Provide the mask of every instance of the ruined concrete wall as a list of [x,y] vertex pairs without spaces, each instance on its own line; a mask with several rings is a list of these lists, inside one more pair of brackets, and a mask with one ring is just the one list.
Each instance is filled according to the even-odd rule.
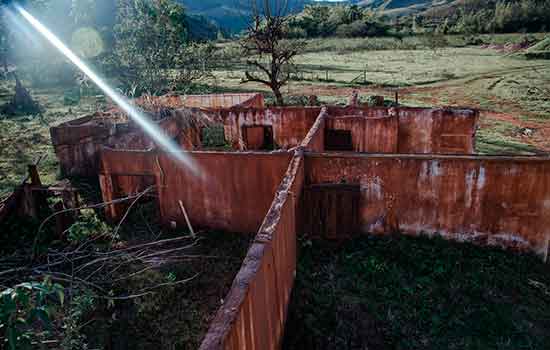
[[[102,147],[145,150],[154,147],[152,140],[142,132],[140,128],[131,122],[123,123],[107,116],[99,117],[91,115],[51,128],[50,132],[55,151],[60,163],[61,173],[66,176],[96,176],[99,169],[99,152]],[[174,95],[155,97],[143,97],[133,101],[137,104],[153,110],[170,108],[170,116],[157,122],[160,128],[166,132],[169,137],[177,140],[184,150],[193,150],[200,147],[200,128],[195,128],[185,121],[186,117],[184,111],[177,108],[192,107],[209,109],[224,108],[239,106],[243,108],[262,108],[264,104],[263,94],[252,93],[253,94],[190,95],[185,97]],[[113,113],[122,113],[114,108]]]
[[51,138],[57,157],[58,157],[62,174],[68,176],[92,176],[96,175],[99,168],[99,151],[102,145],[110,143],[116,133],[116,125],[112,123],[91,123],[93,117],[89,116],[72,121],[50,129]]
[[244,261],[222,306],[219,310],[200,348],[202,350],[228,350],[255,349],[272,350],[281,348],[282,340],[287,313],[288,304],[294,280],[296,268],[296,234],[297,230],[296,213],[296,206],[299,201],[304,177],[303,156],[298,155],[293,158],[269,211]]
[[[475,152],[475,136],[479,115],[477,111],[466,109],[439,109],[403,107],[393,108],[376,107],[372,108],[329,107],[328,112],[331,117],[326,127],[352,131],[353,137],[354,149],[359,152],[393,153],[434,154],[471,154]],[[395,119],[397,119],[397,147],[394,143],[396,130]]]
[[396,116],[374,117],[367,118],[362,116],[341,116],[339,117],[331,117],[327,119],[327,128],[338,130],[346,130],[351,131],[353,148],[354,152],[385,153],[396,153],[398,149],[398,119]]
[[264,99],[262,94],[256,93],[245,93],[241,94],[223,94],[201,95],[188,95],[183,97],[183,106],[187,107],[191,107],[212,109],[229,108],[233,107],[262,108],[264,107]]
[[436,109],[432,110],[406,109],[398,111],[399,121],[399,153],[424,153],[447,154],[472,154],[475,150],[475,138],[478,116],[477,112],[469,110]]
[[[66,176],[97,176],[100,166],[100,150],[104,147],[125,150],[146,150],[155,148],[156,146],[152,139],[143,132],[138,126],[131,122],[125,123],[117,123],[107,120],[97,120],[90,116],[72,121],[50,129],[52,140],[60,165],[62,174]],[[184,110],[173,110],[171,115],[157,122],[158,126],[164,131],[167,137],[176,140],[183,149],[192,150],[200,147],[200,130],[186,122],[187,117]]]
[[[142,151],[117,150],[106,148],[101,149],[101,164],[99,172],[99,178],[103,201],[107,202],[137,194],[152,186],[155,186],[155,171],[159,171],[156,152]],[[106,208],[106,216],[111,221],[116,221],[121,218],[130,202],[124,202],[108,205]]]
[[179,205],[180,199],[184,205],[193,225],[233,232],[256,232],[269,208],[274,195],[282,177],[287,169],[292,154],[284,152],[274,153],[193,152],[188,153],[199,168],[196,175],[189,168],[178,165],[164,155],[157,156],[160,169],[155,169],[162,223],[168,224],[175,222],[182,227],[187,227]]
[[398,230],[408,234],[437,234],[452,239],[509,247],[521,250],[530,250],[544,257],[548,254],[548,244],[550,237],[550,158],[516,157],[512,158],[498,157],[436,156],[362,155],[308,154],[306,158],[306,180],[308,184],[339,183],[360,184],[361,191],[360,208],[360,232],[384,233]]
[[326,110],[324,108],[320,113],[316,120],[314,124],[302,142],[301,145],[305,150],[313,152],[323,152],[325,148],[325,127],[327,116]]
[[285,108],[247,109],[237,108],[223,111],[219,111],[220,118],[224,121],[224,128],[226,140],[236,149],[242,149],[243,131],[243,127],[248,126],[271,126],[273,129],[273,136],[275,144],[281,148],[288,149],[300,145],[300,144],[314,123],[322,108],[312,107],[313,108],[302,107],[283,107]]

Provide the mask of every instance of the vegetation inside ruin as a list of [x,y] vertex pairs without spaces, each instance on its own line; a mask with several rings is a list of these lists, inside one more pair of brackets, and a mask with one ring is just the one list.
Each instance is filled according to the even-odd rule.
[[334,243],[301,241],[295,286],[289,308],[284,349],[511,349],[548,349],[550,345],[550,273],[547,265],[534,256],[523,255],[498,249],[450,242],[439,238],[387,237],[369,236],[336,245]]
[[39,220],[22,222],[10,220],[2,222],[0,246],[2,272],[0,282],[4,289],[0,292],[0,344],[7,349],[36,349],[48,344],[60,349],[197,349],[233,281],[247,252],[252,235],[210,231],[202,231],[194,238],[184,231],[169,232],[160,230],[151,204],[143,203],[132,212],[121,226],[106,224],[98,213],[92,210],[84,211],[63,237],[56,236],[51,226],[44,226],[37,244],[38,256],[32,259],[33,243],[42,222],[51,213],[45,213]]

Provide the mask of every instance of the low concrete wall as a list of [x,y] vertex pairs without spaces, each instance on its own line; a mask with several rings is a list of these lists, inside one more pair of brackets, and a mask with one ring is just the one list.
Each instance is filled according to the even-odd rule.
[[183,106],[187,107],[191,107],[211,109],[218,109],[235,107],[258,108],[264,108],[264,99],[262,94],[256,93],[242,93],[240,94],[222,94],[200,95],[189,95],[183,96]]
[[269,211],[227,296],[223,305],[219,310],[200,348],[202,350],[211,350],[230,349],[234,350],[251,349],[273,350],[281,347],[288,306],[296,270],[296,206],[299,202],[304,177],[303,156],[298,155],[293,158]]
[[[115,114],[123,114],[115,107],[109,114],[86,116],[50,129],[51,138],[59,161],[62,174],[66,176],[96,176],[99,169],[99,153],[102,147],[143,150],[155,147],[153,141],[131,122],[125,122],[116,121]],[[177,140],[182,148],[186,150],[194,150],[200,146],[200,130],[191,126],[187,121],[188,117],[181,108],[189,108],[194,107],[206,109],[228,108],[232,107],[251,108],[262,108],[264,104],[263,95],[255,93],[247,94],[192,95],[184,96],[171,95],[156,97],[143,97],[133,101],[137,104],[156,111],[168,108],[171,115],[157,122],[159,126],[169,137]]]
[[313,152],[323,152],[325,148],[325,128],[327,116],[326,109],[323,109],[320,113],[315,122],[302,142],[301,147],[305,150]]
[[360,213],[360,231],[366,233],[385,233],[397,230],[407,234],[436,234],[461,241],[473,241],[482,244],[497,245],[520,250],[531,250],[546,259],[548,252],[548,243],[550,239],[550,157],[485,157],[418,155],[355,155],[333,154],[306,154],[306,184],[341,183],[360,184],[361,190]]
[[[387,108],[355,108],[329,107],[326,128],[350,130],[352,134],[354,150],[358,152],[388,153],[472,154],[474,149],[477,115],[476,111],[455,109]],[[263,96],[258,94],[219,95],[188,96],[191,105],[223,105],[229,101],[242,103],[237,107],[226,109],[212,108],[205,113],[212,115],[214,120],[224,124],[225,139],[236,149],[245,150],[246,146],[244,142],[243,128],[253,126],[272,126],[274,144],[282,148],[287,149],[300,145],[315,122],[322,108],[312,107],[258,108],[263,103]],[[121,149],[150,149],[156,146],[141,130],[131,123],[117,123],[113,120],[86,117],[51,129],[52,140],[64,175],[77,176],[96,176],[99,166],[99,150],[104,146]],[[200,127],[190,126],[188,115],[182,110],[172,110],[170,116],[158,122],[160,127],[170,137],[177,140],[183,149],[190,150],[200,148]],[[179,96],[164,96],[156,99],[170,105],[179,106],[182,102],[178,102]],[[196,114],[204,111],[195,110]]]
[[[225,230],[231,232],[256,232],[268,210],[278,185],[286,170],[292,153],[280,152],[275,153],[231,152],[189,152],[198,169],[197,175],[190,169],[177,164],[169,157],[159,152],[151,151],[136,151],[103,149],[100,182],[104,201],[109,202],[141,192],[150,186],[156,186],[162,223],[168,226],[173,222],[182,228],[187,226],[178,202],[181,200],[194,226]],[[116,221],[124,214],[127,204],[121,203],[107,206],[107,215],[111,221]]]
[[180,199],[184,205],[193,225],[235,232],[256,232],[268,210],[281,179],[287,169],[292,154],[283,152],[270,154],[266,153],[188,152],[198,167],[198,175],[194,175],[190,169],[180,166],[165,155],[158,155],[158,163],[162,171],[155,170],[157,181],[161,216],[163,223],[168,224],[173,221],[179,226],[187,227],[179,205]]
[[346,130],[351,131],[353,148],[354,152],[384,153],[396,153],[398,150],[398,141],[399,119],[395,116],[373,117],[353,116],[327,117],[327,129]]
[[[66,176],[97,176],[100,166],[100,152],[103,147],[128,150],[144,150],[156,148],[155,143],[138,127],[132,123],[117,123],[108,119],[104,120],[85,117],[50,129],[51,137],[61,168],[62,174]],[[166,136],[177,141],[183,149],[192,150],[200,146],[200,130],[186,123],[187,114],[182,110],[175,110],[170,112],[170,116],[156,123],[165,132]]]
[[286,107],[282,108],[263,108],[259,109],[255,108],[251,109],[235,108],[228,110],[219,111],[219,116],[224,122],[225,136],[229,143],[231,143],[235,149],[242,149],[243,141],[243,127],[254,126],[271,126],[273,130],[273,138],[276,145],[282,148],[288,149],[300,145],[302,141],[312,126],[320,112],[321,108],[314,107],[310,108],[304,107]]
[[[116,149],[103,148],[101,151],[101,164],[99,174],[99,178],[102,194],[103,201],[109,203],[115,200],[140,193],[151,186],[155,186],[155,171],[158,171],[157,155],[155,152],[147,151],[115,150]],[[128,206],[127,202],[111,204],[106,207],[106,216],[111,221],[116,221],[120,219]]]
[[466,109],[439,109],[402,107],[396,108],[385,108],[377,107],[373,108],[329,107],[328,112],[331,117],[327,121],[327,128],[352,131],[354,151],[359,152],[381,153],[448,154],[471,154],[475,152],[475,136],[479,115],[478,111]]
[[80,118],[50,129],[51,138],[58,159],[60,164],[61,173],[66,176],[92,176],[96,175],[99,168],[99,151],[102,145],[109,144],[113,142],[117,131],[115,123],[92,123],[93,116]]

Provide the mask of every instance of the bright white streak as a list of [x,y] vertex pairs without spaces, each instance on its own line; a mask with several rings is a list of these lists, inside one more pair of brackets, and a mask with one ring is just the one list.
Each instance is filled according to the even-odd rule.
[[171,140],[161,129],[127,101],[128,100],[111,88],[78,57],[56,36],[40,22],[23,8],[15,6],[19,13],[44,37],[79,69],[87,76],[110,98],[136,122],[163,150],[176,160],[190,169],[193,173],[198,174],[198,169],[194,162],[189,156],[184,154],[176,143]]

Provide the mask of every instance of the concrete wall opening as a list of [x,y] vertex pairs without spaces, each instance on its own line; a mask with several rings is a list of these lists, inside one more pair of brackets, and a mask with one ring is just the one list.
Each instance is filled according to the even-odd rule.
[[220,124],[221,125],[215,125],[207,127],[201,129],[201,134],[200,136],[201,140],[201,144],[203,148],[217,148],[225,146],[227,144],[224,131],[224,126]]
[[274,150],[274,145],[273,130],[272,126],[244,126],[242,131],[244,140],[242,140],[246,143],[247,149],[252,150]]
[[353,151],[353,147],[352,136],[351,130],[344,130],[326,129],[325,134],[325,151]]

